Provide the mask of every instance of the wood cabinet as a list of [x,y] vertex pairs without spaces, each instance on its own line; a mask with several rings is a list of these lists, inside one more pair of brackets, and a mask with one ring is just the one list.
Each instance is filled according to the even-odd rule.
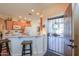
[[0,17],[0,31],[2,32],[4,28],[4,22],[3,18]]
[[6,29],[8,30],[12,30],[13,28],[13,21],[6,21]]
[[26,27],[30,27],[31,25],[31,21],[22,22],[18,21],[14,21],[6,20],[6,24],[5,25],[7,26],[5,26],[7,30],[12,30],[13,28],[13,26],[17,25],[15,26],[20,26],[22,28]]

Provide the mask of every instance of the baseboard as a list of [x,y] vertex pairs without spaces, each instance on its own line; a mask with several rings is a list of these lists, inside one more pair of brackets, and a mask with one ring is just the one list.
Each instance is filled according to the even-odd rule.
[[60,56],[64,56],[64,55],[56,52],[52,50],[53,51],[49,50],[47,50],[54,53]]

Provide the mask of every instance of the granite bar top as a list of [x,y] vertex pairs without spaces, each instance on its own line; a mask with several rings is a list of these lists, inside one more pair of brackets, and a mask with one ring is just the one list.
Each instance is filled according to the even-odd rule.
[[2,37],[7,38],[20,38],[27,37],[25,38],[29,37],[27,38],[36,37],[46,36],[44,35],[35,35],[31,36],[27,35],[6,35]]

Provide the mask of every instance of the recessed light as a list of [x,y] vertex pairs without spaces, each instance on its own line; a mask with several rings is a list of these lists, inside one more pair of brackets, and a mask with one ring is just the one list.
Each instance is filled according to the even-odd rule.
[[28,18],[25,17],[24,19],[26,20]]
[[39,15],[39,12],[37,12],[36,15]]
[[34,9],[30,10],[33,12],[34,12]]
[[22,16],[17,16],[20,18],[22,18]]
[[28,17],[27,21],[31,21],[33,19],[29,18]]

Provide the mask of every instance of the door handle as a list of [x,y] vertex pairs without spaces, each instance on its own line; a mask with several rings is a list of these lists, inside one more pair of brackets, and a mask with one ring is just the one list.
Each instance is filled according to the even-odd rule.
[[71,39],[70,42],[74,42],[75,41]]
[[67,45],[70,46],[72,48],[76,48],[78,46],[76,45]]

